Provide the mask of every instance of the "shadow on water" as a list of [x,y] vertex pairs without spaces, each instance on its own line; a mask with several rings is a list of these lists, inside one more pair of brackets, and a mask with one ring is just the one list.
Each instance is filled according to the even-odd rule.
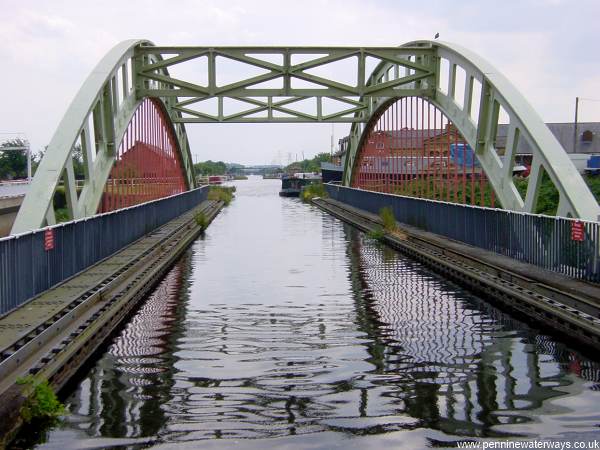
[[600,420],[597,363],[493,307],[400,254],[368,239],[361,233],[310,206],[277,196],[278,182],[253,180],[238,183],[238,197],[172,270],[66,398],[69,414],[60,426],[50,430],[40,448],[228,448],[243,445],[247,448],[359,448],[447,446],[463,438],[510,437],[564,437],[594,433]]

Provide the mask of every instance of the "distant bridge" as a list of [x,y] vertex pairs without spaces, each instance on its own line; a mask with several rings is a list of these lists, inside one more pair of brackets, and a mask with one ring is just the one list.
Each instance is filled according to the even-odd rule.
[[282,170],[282,166],[278,165],[254,165],[252,166],[245,166],[239,169],[245,173],[253,173],[258,174],[263,173],[276,172]]

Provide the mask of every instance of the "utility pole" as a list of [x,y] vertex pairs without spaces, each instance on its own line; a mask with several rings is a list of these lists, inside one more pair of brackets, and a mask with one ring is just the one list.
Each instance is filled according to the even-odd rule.
[[27,172],[28,184],[31,184],[32,174],[32,167],[31,154],[31,150],[29,142],[27,141],[26,147],[27,157]]
[[332,123],[331,126],[331,133],[330,152],[330,160],[332,159],[334,151],[334,123]]
[[579,97],[576,97],[575,106],[575,117],[574,124],[573,145],[573,153],[576,153],[576,148],[578,132],[578,111]]

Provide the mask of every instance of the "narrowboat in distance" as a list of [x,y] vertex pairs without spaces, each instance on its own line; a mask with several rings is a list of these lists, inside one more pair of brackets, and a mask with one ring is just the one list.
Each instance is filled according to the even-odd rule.
[[296,174],[282,176],[282,187],[279,193],[280,196],[285,197],[299,197],[302,188],[308,185],[322,181],[320,175],[311,173],[294,173]]

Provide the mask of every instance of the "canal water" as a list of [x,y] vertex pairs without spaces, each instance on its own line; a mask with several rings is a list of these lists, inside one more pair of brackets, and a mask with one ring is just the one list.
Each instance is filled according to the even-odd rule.
[[279,181],[254,178],[236,183],[237,196],[179,261],[103,353],[64,395],[68,413],[61,423],[41,434],[39,449],[118,448],[274,448],[343,449],[452,447],[462,440],[529,438],[570,440],[600,438],[600,365],[572,348],[508,315],[408,258],[373,241],[360,232],[298,199],[278,197]]

